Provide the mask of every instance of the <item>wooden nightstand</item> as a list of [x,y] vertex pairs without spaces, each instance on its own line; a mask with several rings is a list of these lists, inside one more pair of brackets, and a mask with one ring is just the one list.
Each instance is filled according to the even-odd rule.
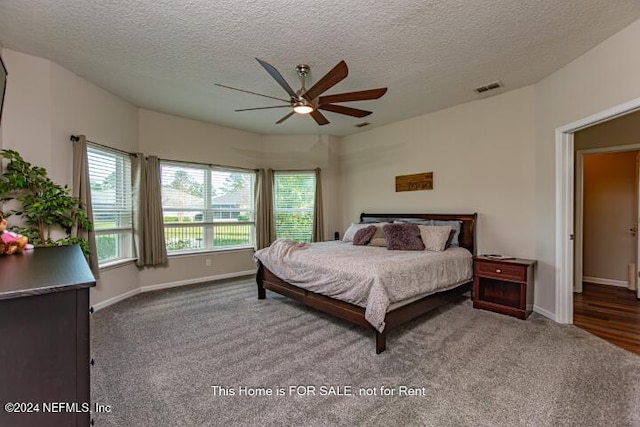
[[535,260],[521,259],[499,260],[477,255],[474,259],[474,280],[473,307],[492,311],[524,319],[530,314],[533,305],[534,277]]

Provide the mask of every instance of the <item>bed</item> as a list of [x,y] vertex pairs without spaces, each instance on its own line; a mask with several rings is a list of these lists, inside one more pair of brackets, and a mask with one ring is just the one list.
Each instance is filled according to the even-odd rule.
[[[366,328],[372,329],[376,338],[376,354],[385,351],[387,332],[408,321],[418,317],[433,309],[459,299],[461,295],[471,289],[472,279],[472,257],[475,253],[475,228],[478,214],[373,214],[361,213],[360,222],[390,222],[401,219],[407,221],[423,220],[460,221],[459,248],[451,248],[436,255],[428,254],[424,251],[389,251],[384,248],[353,247],[349,242],[325,242],[308,245],[296,244],[292,242],[277,242],[267,251],[255,253],[258,267],[256,279],[258,290],[258,299],[265,299],[267,289],[293,299],[309,306]],[[312,266],[301,268],[303,255],[310,260],[329,255],[342,261],[342,267],[335,267],[339,270],[363,262],[349,256],[356,250],[362,251],[371,264],[371,274],[352,275],[349,288],[367,287],[371,296],[366,302],[349,294],[349,290],[335,288],[335,276],[345,271],[331,271],[329,266]],[[438,277],[428,273],[432,269],[429,265],[436,257],[440,263],[445,262],[460,268],[460,272],[453,270],[449,283],[438,283],[438,289],[431,289],[428,282]],[[291,264],[275,263],[265,254],[277,250],[291,252]],[[424,289],[419,291],[412,288],[408,290],[401,286],[407,277],[424,282]],[[401,269],[402,273],[382,268],[385,263],[411,266],[415,270]],[[304,277],[293,275],[293,269]],[[465,258],[463,269],[460,259]],[[377,284],[384,281],[384,287]],[[385,276],[378,279],[377,274]],[[381,260],[383,254],[387,259]]]

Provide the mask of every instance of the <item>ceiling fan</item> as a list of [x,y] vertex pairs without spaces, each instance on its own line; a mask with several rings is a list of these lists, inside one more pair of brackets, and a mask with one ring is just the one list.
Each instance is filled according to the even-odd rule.
[[301,88],[297,91],[293,90],[276,68],[266,62],[256,58],[259,63],[278,83],[289,95],[289,100],[284,99],[245,90],[216,83],[217,86],[282,101],[287,105],[239,109],[234,111],[248,111],[279,108],[292,108],[293,110],[275,123],[281,124],[295,113],[302,114],[309,114],[320,126],[330,123],[319,110],[323,110],[345,115],[361,118],[369,115],[373,112],[334,104],[336,103],[378,99],[386,93],[387,88],[382,88],[321,96],[326,91],[347,77],[348,69],[345,61],[341,61],[310,88],[306,89],[305,82],[310,70],[310,66],[302,64],[295,67],[301,81]]

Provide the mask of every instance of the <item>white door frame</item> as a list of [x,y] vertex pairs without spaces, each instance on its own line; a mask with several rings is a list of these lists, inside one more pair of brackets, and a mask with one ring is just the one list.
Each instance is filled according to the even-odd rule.
[[575,198],[576,201],[575,206],[575,266],[574,277],[575,277],[573,285],[574,292],[582,292],[583,271],[583,233],[584,229],[583,225],[584,215],[584,156],[591,154],[615,153],[640,150],[640,143],[635,144],[601,147],[581,150],[577,150],[575,159],[576,163]]
[[636,268],[634,272],[635,276],[636,298],[640,300],[640,288],[639,284],[640,272],[640,236],[639,232],[640,222],[640,151],[636,156],[635,171],[635,184],[636,208],[634,220],[635,220],[636,237],[635,256]]
[[557,128],[555,132],[556,200],[555,231],[556,268],[556,307],[555,320],[560,323],[573,323],[573,293],[574,271],[574,148],[573,133],[579,130],[632,112],[640,109],[640,97],[596,114]]
[[575,157],[576,165],[575,169],[576,173],[575,188],[575,224],[574,271],[573,292],[583,293],[583,236],[584,228],[583,224],[584,216],[584,160],[585,150],[578,150]]

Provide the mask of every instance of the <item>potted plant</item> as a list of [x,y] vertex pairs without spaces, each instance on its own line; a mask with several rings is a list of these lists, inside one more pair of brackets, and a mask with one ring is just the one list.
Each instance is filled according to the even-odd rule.
[[[75,225],[85,230],[92,229],[92,224],[80,202],[77,198],[71,196],[68,186],[60,186],[47,177],[46,169],[32,165],[24,160],[17,151],[5,149],[0,152],[0,157],[9,161],[0,177],[0,201],[5,202],[12,200],[17,200],[19,207],[7,214],[22,217],[23,226],[19,227],[14,225],[13,230],[27,237],[34,246],[55,246],[79,244],[85,254],[89,254],[89,245],[85,239],[74,237],[70,235],[72,229]],[[63,231],[65,236],[54,239],[52,232]]]

